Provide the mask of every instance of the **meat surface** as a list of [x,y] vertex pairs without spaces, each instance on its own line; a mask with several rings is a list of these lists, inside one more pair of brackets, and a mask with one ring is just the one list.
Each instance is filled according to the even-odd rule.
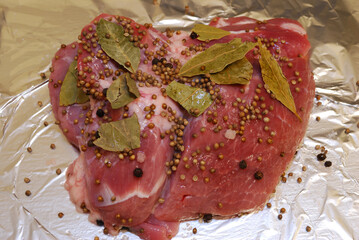
[[[72,106],[60,106],[60,90],[64,79],[70,65],[74,61],[77,54],[78,45],[75,41],[74,43],[67,45],[63,45],[57,52],[55,56],[52,61],[52,71],[50,75],[49,82],[49,91],[51,98],[50,98],[54,115],[59,122],[60,127],[66,136],[70,143],[77,147],[79,144],[78,140],[85,125],[84,120],[86,112],[89,107],[89,103],[70,105]],[[76,124],[73,122],[76,120]]]
[[[138,215],[138,208],[144,209],[149,208],[151,213],[152,206],[148,202],[149,197],[160,190],[166,178],[165,171],[165,164],[157,159],[165,159],[172,155],[173,152],[166,148],[165,151],[161,151],[161,145],[157,148],[147,147],[147,151],[142,148],[137,150],[137,157],[142,159],[138,162],[130,161],[123,163],[122,167],[115,166],[120,163],[116,160],[112,166],[118,171],[105,172],[109,167],[102,162],[94,160],[95,156],[93,152],[85,151],[81,147],[86,138],[81,132],[87,127],[84,121],[90,110],[90,103],[75,104],[68,106],[60,106],[59,99],[61,84],[64,79],[70,65],[77,57],[77,52],[78,46],[76,42],[62,47],[56,54],[52,64],[53,70],[50,77],[49,88],[52,106],[55,117],[59,121],[59,125],[70,142],[82,150],[80,155],[69,167],[67,171],[67,180],[64,187],[69,191],[71,201],[75,203],[78,211],[86,213],[91,213],[89,217],[92,222],[102,225],[101,219],[112,219],[113,214],[119,214],[120,208],[125,210],[124,217],[127,214]],[[139,220],[135,219],[139,224],[130,225],[135,226],[132,230],[145,239],[166,239],[170,236],[174,236],[178,230],[178,223],[160,221],[148,214]],[[150,97],[148,91],[155,93],[156,89],[147,88],[140,92],[142,96],[141,101],[137,101],[132,104],[132,110],[137,111],[145,106]],[[128,171],[129,168],[133,168],[133,162],[136,166],[142,161],[141,167],[151,173],[144,176],[139,183],[134,180],[132,171]],[[155,135],[147,127],[143,133],[149,136],[142,140],[142,146],[146,146],[146,142],[155,143],[161,142],[158,136],[158,129],[154,130]],[[114,195],[118,201],[104,201],[103,206],[96,206],[97,201],[89,196],[99,196],[101,193],[105,200],[110,200]],[[104,184],[101,185],[102,189],[96,188],[92,189],[89,183],[94,183],[99,178]],[[105,155],[110,164],[112,159],[119,156],[108,152]],[[155,117],[151,120],[159,126],[160,121]],[[113,179],[123,183],[127,182],[127,184],[113,184]],[[168,140],[161,143],[163,149],[168,144]],[[146,200],[141,207],[137,205],[142,202],[141,199]],[[80,120],[78,124],[74,124],[74,120]],[[157,178],[153,176],[161,176],[162,179]],[[162,128],[169,128],[166,124]],[[106,181],[112,183],[107,186]],[[113,210],[117,204],[117,211]],[[118,187],[113,190],[111,187]],[[153,195],[152,199],[157,200]],[[96,175],[91,173],[96,171]],[[94,205],[90,200],[94,200]],[[162,98],[158,101],[164,101]],[[115,233],[113,227],[111,230]],[[154,184],[157,189],[153,188]],[[136,192],[140,197],[136,196]],[[132,213],[128,210],[132,209]],[[116,195],[118,193],[123,195]]]
[[[225,19],[215,17],[209,25],[232,32],[228,36],[206,43],[190,37],[189,33],[167,31],[166,35],[154,30],[150,24],[141,25],[128,18],[103,14],[96,18],[82,30],[80,44],[74,43],[60,49],[53,61],[53,71],[50,77],[49,88],[54,114],[69,141],[81,151],[79,158],[70,165],[65,186],[78,210],[89,214],[89,220],[103,226],[112,234],[117,234],[122,227],[127,227],[144,239],[167,239],[177,234],[179,221],[198,218],[206,214],[228,217],[261,209],[274,191],[280,176],[290,163],[305,133],[314,97],[314,82],[308,65],[310,45],[305,32],[300,23],[287,19],[274,19],[262,22],[245,17]],[[201,76],[202,80],[179,77],[178,72],[182,65],[192,57],[216,43],[227,43],[235,38],[256,42],[259,38],[277,60],[288,81],[301,120],[271,95],[262,79],[258,50],[252,50],[245,56],[253,66],[253,76],[248,85],[213,85],[207,77]],[[129,33],[135,46],[140,47],[141,59],[137,72],[130,76],[135,80],[141,96],[124,107],[114,110],[106,98],[106,91],[115,79],[128,71],[106,55],[100,46],[96,32],[96,25],[102,18],[120,25]],[[141,131],[141,148],[118,152],[108,151],[94,145],[94,141],[98,138],[97,130],[101,124],[126,118],[137,114]],[[213,92],[214,102],[201,116],[193,117],[166,95],[164,88],[172,81],[177,81]],[[90,102],[63,107],[59,103],[59,96],[62,83],[70,63],[77,59],[78,85],[90,98]],[[140,178],[134,175],[134,170],[140,168],[143,172]]]
[[[273,192],[279,180],[279,176],[283,173],[292,159],[305,133],[314,97],[314,83],[308,64],[309,57],[308,53],[310,46],[304,31],[297,22],[285,19],[274,19],[260,25],[253,19],[243,17],[226,20],[216,18],[209,24],[232,32],[232,34],[223,38],[219,41],[211,42],[227,42],[235,38],[250,41],[258,36],[275,44],[268,46],[274,56],[278,48],[279,57],[288,57],[281,63],[282,71],[290,83],[292,93],[302,121],[293,114],[289,114],[288,109],[278,101],[270,96],[264,88],[257,56],[250,52],[247,56],[254,68],[253,77],[247,86],[228,85],[219,87],[222,98],[220,104],[213,104],[202,116],[190,119],[189,126],[185,129],[184,138],[185,150],[177,170],[168,183],[162,196],[166,201],[155,210],[155,216],[160,219],[171,221],[179,221],[185,219],[194,219],[204,214],[211,214],[223,216],[232,216],[236,214],[248,212],[262,208]],[[229,139],[227,135],[234,130],[239,131],[234,139]],[[263,175],[263,179],[257,180],[254,176],[259,170]],[[241,160],[247,164],[245,169],[240,168]],[[257,31],[245,32],[256,27]],[[220,125],[222,130],[216,131]]]

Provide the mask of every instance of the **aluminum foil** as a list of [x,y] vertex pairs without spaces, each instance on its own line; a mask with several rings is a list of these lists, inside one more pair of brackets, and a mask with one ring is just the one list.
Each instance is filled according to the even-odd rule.
[[[182,0],[112,1],[108,0],[96,1],[75,0],[59,1],[45,1],[35,0],[21,1],[1,0],[0,5],[0,109],[0,239],[93,239],[96,235],[102,239],[139,239],[130,233],[120,233],[118,237],[104,236],[101,228],[89,223],[85,214],[77,213],[64,188],[66,168],[79,154],[67,141],[56,124],[51,111],[46,79],[39,78],[40,72],[48,72],[51,59],[61,43],[69,43],[76,39],[82,28],[94,17],[103,12],[131,17],[140,23],[151,22],[160,30],[168,28],[189,30],[196,22],[206,23],[215,16],[228,17],[243,15],[263,20],[275,17],[285,17],[299,20],[306,29],[312,46],[311,63],[316,83],[317,97],[305,139],[288,171],[287,182],[279,184],[271,201],[272,207],[262,211],[227,220],[214,220],[210,223],[195,221],[181,223],[178,235],[173,239],[359,239],[359,125],[359,97],[358,93],[359,67],[359,0],[287,0],[264,0],[222,1],[218,0],[196,1]],[[326,167],[315,159],[320,150],[315,149],[316,145],[324,146],[327,151],[327,159],[334,164],[330,167]],[[286,208],[282,220],[277,219],[281,208]],[[23,178],[28,178],[32,181],[26,184]],[[25,195],[26,190],[32,191],[30,196]],[[32,153],[27,152],[27,147],[32,147]],[[56,145],[55,149],[50,148],[51,142]],[[61,218],[57,217],[59,212],[65,215]],[[193,234],[193,228],[197,228],[197,234]],[[61,168],[61,175],[55,172]],[[308,225],[312,231],[305,231]],[[300,176],[302,183],[296,182]],[[303,165],[308,170],[302,171]]]

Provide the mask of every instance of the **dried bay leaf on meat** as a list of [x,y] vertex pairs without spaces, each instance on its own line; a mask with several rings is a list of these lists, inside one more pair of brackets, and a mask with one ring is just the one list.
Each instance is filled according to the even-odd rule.
[[248,61],[246,57],[243,58],[229,65],[224,69],[220,72],[212,74],[210,74],[210,77],[211,81],[216,83],[217,84],[247,84],[251,80],[253,72],[253,68],[252,64]]
[[[107,55],[125,68],[130,72],[135,73],[139,65],[140,61],[140,52],[139,48],[134,46],[132,42],[130,42],[128,38],[124,36],[124,32],[123,27],[115,23],[111,22],[101,19],[97,25],[96,31],[98,35],[99,39],[99,43]],[[126,66],[127,61],[131,66]]]
[[82,89],[77,87],[77,83],[78,77],[76,68],[77,64],[77,61],[73,61],[70,65],[68,71],[65,76],[65,77],[61,86],[60,95],[60,105],[63,106],[68,106],[76,103],[81,104],[86,102],[89,101],[89,97],[84,93]]
[[111,103],[111,107],[114,109],[118,109],[128,104],[140,96],[140,94],[135,81],[130,77],[129,73],[125,73],[115,80],[110,86],[107,91],[107,98],[110,103]]
[[216,73],[221,71],[228,65],[243,58],[247,53],[257,45],[257,43],[248,42],[242,43],[240,39],[234,39],[228,43],[219,43],[215,44],[209,48],[195,56],[185,63],[180,70],[179,75],[182,76],[192,77],[192,76],[204,74],[211,74]]
[[264,82],[267,86],[270,91],[274,94],[275,98],[279,101],[292,112],[301,120],[301,119],[296,110],[296,106],[293,97],[291,93],[290,87],[285,76],[284,75],[278,63],[271,54],[259,40],[259,51],[261,55],[259,62],[260,64],[262,77]]
[[199,116],[212,104],[212,100],[210,94],[206,92],[199,88],[192,87],[173,81],[167,86],[166,91],[167,95],[175,101],[177,102],[191,114],[195,116]]
[[196,33],[198,35],[197,39],[201,41],[212,40],[219,39],[224,37],[230,34],[230,32],[223,30],[219,28],[213,27],[208,25],[200,24],[196,24],[192,30],[191,31]]
[[131,117],[122,119],[118,121],[115,121],[101,124],[98,130],[100,137],[93,142],[97,146],[105,150],[110,151],[119,152],[117,151],[122,151],[126,148],[131,149],[135,149],[140,147],[140,127],[137,115],[133,114]]

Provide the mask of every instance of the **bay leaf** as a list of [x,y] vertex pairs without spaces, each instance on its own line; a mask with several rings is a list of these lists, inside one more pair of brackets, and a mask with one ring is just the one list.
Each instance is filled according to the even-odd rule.
[[279,101],[292,112],[301,120],[300,116],[297,114],[296,107],[293,97],[291,93],[290,87],[285,76],[284,75],[278,63],[274,58],[270,52],[265,48],[259,40],[259,51],[261,55],[259,59],[261,70],[262,77],[264,82],[268,87],[269,90],[274,94],[275,98]]
[[60,106],[68,106],[76,103],[81,104],[86,102],[89,101],[89,97],[84,93],[82,89],[77,87],[77,83],[78,77],[76,68],[77,64],[77,61],[73,61],[70,65],[68,70],[62,83],[59,98],[60,96]]
[[107,98],[109,102],[110,102],[113,109],[117,109],[122,107],[128,104],[140,96],[140,94],[135,81],[130,77],[129,73],[125,73],[115,80],[110,86],[107,91]]
[[[99,43],[106,54],[111,58],[124,67],[130,72],[135,73],[137,69],[140,62],[140,52],[139,48],[134,46],[132,42],[130,42],[128,38],[124,36],[124,32],[123,27],[115,23],[111,22],[101,19],[97,25],[96,31],[98,35],[99,39]],[[130,66],[126,66],[126,62],[130,62]]]
[[248,61],[246,57],[243,58],[229,65],[224,69],[218,73],[210,74],[210,80],[218,84],[247,84],[251,80],[253,72],[253,68],[252,64]]
[[209,48],[195,56],[185,63],[180,70],[179,75],[182,76],[192,77],[192,76],[210,73],[211,74],[216,73],[221,71],[228,65],[243,58],[247,53],[249,51],[255,47],[257,43],[248,42],[242,43],[240,39],[234,39],[228,43],[219,43],[215,44]]
[[131,117],[122,119],[118,121],[108,122],[110,123],[104,123],[99,127],[98,132],[100,137],[93,142],[97,146],[105,150],[110,151],[119,152],[117,151],[122,151],[126,148],[131,149],[140,148],[140,127],[137,115],[133,114]]
[[192,30],[190,31],[194,32],[198,35],[197,39],[201,41],[212,40],[219,39],[230,34],[230,32],[214,27],[208,25],[200,24],[196,24]]
[[195,116],[199,116],[212,104],[212,100],[210,94],[206,92],[201,89],[188,86],[184,84],[179,83],[173,80],[168,86],[166,90],[167,95],[175,101],[177,102],[191,114]]

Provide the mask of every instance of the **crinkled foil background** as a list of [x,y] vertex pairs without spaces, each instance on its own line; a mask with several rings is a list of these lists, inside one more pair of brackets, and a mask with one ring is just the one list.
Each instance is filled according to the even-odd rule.
[[[152,22],[158,28],[190,29],[195,22],[207,22],[214,16],[229,17],[243,15],[263,20],[274,17],[285,17],[299,20],[307,30],[312,47],[311,63],[320,101],[316,100],[305,139],[288,172],[293,172],[293,177],[288,177],[287,184],[280,183],[274,196],[271,200],[272,208],[229,220],[217,220],[207,224],[196,221],[182,223],[176,239],[359,239],[359,133],[357,125],[359,121],[359,99],[357,82],[359,75],[359,0],[237,0],[200,0],[150,0],[146,1],[120,0],[87,1],[83,0],[51,1],[29,0],[0,0],[0,7],[0,171],[0,239],[93,239],[96,235],[103,239],[139,239],[130,233],[122,233],[116,237],[104,236],[101,228],[88,223],[86,215],[77,213],[63,186],[67,165],[76,158],[78,153],[66,140],[54,120],[49,102],[47,83],[39,77],[39,72],[48,72],[53,55],[62,43],[69,43],[76,39],[83,26],[101,12],[128,16],[141,23]],[[333,161],[333,166],[328,168],[316,160],[316,156],[320,151],[314,149],[318,144],[328,149],[327,160]],[[287,209],[280,222],[277,217],[282,206]],[[33,193],[30,197],[24,196],[27,188]],[[24,177],[31,178],[31,183],[24,184]],[[30,154],[25,150],[29,145],[34,151]],[[57,167],[63,171],[59,176],[55,172]],[[298,176],[304,180],[301,184],[296,183]],[[56,149],[50,149],[50,143],[56,143]],[[58,212],[64,212],[64,218],[58,218]],[[195,236],[191,231],[194,227],[199,231]],[[313,229],[308,233],[305,226],[309,226]],[[49,126],[45,127],[43,122],[48,120]],[[301,167],[306,165],[307,171],[303,172]],[[189,5],[189,11],[185,12],[185,5]],[[345,129],[350,129],[350,133],[345,133]],[[42,101],[42,108],[37,104]],[[318,115],[322,120],[316,121]]]

